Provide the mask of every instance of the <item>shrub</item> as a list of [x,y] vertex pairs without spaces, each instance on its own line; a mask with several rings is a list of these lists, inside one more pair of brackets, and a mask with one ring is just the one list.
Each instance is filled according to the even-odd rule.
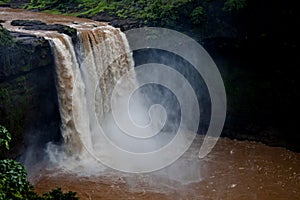
[[5,159],[0,161],[0,199],[12,200],[15,199],[36,199],[38,196],[33,192],[33,188],[30,184],[26,179],[27,175],[25,168],[22,164],[10,159]]
[[203,7],[201,6],[199,6],[195,8],[192,12],[190,16],[191,18],[192,23],[195,25],[199,25],[203,20],[205,13],[205,11]]
[[11,135],[8,131],[4,126],[0,125],[0,148],[4,146],[8,151],[9,149],[9,143],[11,140]]
[[[11,159],[4,159],[0,161],[0,199],[11,200],[25,199],[36,200],[77,200],[76,193],[70,191],[66,193],[62,192],[61,188],[54,189],[51,191],[40,196],[35,192],[33,187],[27,180],[27,173],[24,165],[18,162]],[[9,149],[9,143],[11,139],[10,133],[8,131],[4,126],[0,125],[0,148],[4,147]]]
[[226,11],[230,12],[234,10],[238,11],[246,6],[247,2],[247,0],[227,0],[224,4],[223,10]]

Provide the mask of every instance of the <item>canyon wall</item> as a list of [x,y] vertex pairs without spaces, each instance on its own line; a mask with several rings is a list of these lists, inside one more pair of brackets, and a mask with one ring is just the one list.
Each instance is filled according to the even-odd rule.
[[[48,140],[59,140],[60,133],[59,128],[60,119],[58,109],[58,105],[57,94],[55,86],[55,68],[53,56],[49,42],[42,38],[27,34],[10,32],[11,37],[9,41],[0,44],[0,120],[0,124],[5,125],[12,135],[12,149],[10,155],[15,156],[20,154],[23,150],[25,146],[25,137],[30,137],[27,141],[29,143],[35,140],[44,143]],[[26,136],[24,133],[28,133]]]

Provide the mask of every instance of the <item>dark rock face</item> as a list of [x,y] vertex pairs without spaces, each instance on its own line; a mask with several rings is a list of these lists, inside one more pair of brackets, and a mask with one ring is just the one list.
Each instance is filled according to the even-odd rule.
[[[291,2],[287,4],[266,2],[258,0],[248,1],[247,8],[231,15],[222,11],[223,1],[214,1],[207,9],[207,19],[199,29],[186,22],[184,18],[173,28],[189,35],[201,43],[210,54],[218,66],[225,83],[228,103],[228,110],[226,122],[222,135],[230,138],[260,141],[270,145],[281,146],[300,151],[300,135],[298,131],[298,114],[300,110],[298,100],[300,96],[298,87],[299,61],[298,57],[299,47],[297,40],[299,34],[295,29],[297,22],[296,12],[289,12],[290,8],[297,8],[296,4]],[[93,20],[110,22],[113,26],[126,30],[142,26],[142,22],[132,19],[120,19],[103,13],[92,17]],[[51,25],[38,24],[40,22],[30,23],[26,22],[27,29],[59,30],[63,31],[63,28],[55,28]],[[18,35],[15,40],[22,40],[22,45],[31,47],[33,37]],[[4,71],[0,68],[0,73],[6,72],[6,82],[15,68]],[[4,58],[2,45],[0,57],[1,63]],[[136,63],[146,61],[137,57]],[[0,116],[0,124],[3,121]],[[4,80],[1,74],[0,79]]]
[[38,20],[15,20],[11,22],[11,25],[16,26],[34,26],[41,25],[45,25],[47,24],[43,22]]
[[[45,39],[31,35],[16,33],[11,33],[14,41],[9,45],[0,44],[0,120],[0,124],[4,125],[12,134],[12,150],[9,155],[14,156],[19,155],[26,145],[32,141],[31,138],[35,137],[39,144],[44,145],[47,141],[59,140],[60,134],[59,126],[60,120],[58,109],[58,105],[57,94],[55,86],[55,67],[50,45]],[[26,137],[28,140],[24,141]]]
[[24,4],[28,3],[31,1],[29,0],[12,0],[8,1],[8,3],[1,3],[1,7],[5,7],[18,8],[22,8]]
[[93,20],[103,22],[109,22],[109,24],[117,28],[119,28],[123,31],[126,31],[134,28],[138,28],[144,26],[144,23],[136,19],[129,19],[131,18],[125,19],[121,19],[117,17],[110,16],[108,13],[105,12],[91,17],[85,15],[79,16],[82,17],[90,18]]
[[74,42],[76,41],[77,33],[76,29],[60,24],[47,24],[41,21],[35,20],[15,20],[11,22],[11,25],[16,26],[24,26],[24,28],[22,29],[29,30],[41,30],[52,31],[56,31],[60,33],[63,33],[70,36]]
[[[255,40],[243,41],[243,42],[227,38],[213,38],[202,41],[203,45],[210,54],[218,67],[222,76],[225,86],[227,98],[227,114],[222,136],[240,140],[248,140],[261,142],[271,146],[279,146],[300,152],[300,135],[296,133],[298,132],[298,117],[299,110],[298,100],[300,95],[298,85],[299,64],[294,61],[297,56],[297,49],[284,49],[276,43],[261,41],[261,44],[255,44]],[[210,122],[210,104],[209,94],[207,94],[205,85],[188,64],[181,61],[173,56],[156,49],[146,49],[133,52],[136,66],[147,63],[160,63],[174,68],[184,75],[195,90],[198,97],[201,115],[201,121],[199,125],[198,133],[205,133]],[[149,93],[151,98],[152,94],[154,101],[157,94]],[[174,106],[173,110],[180,114]]]
[[115,27],[119,28],[123,31],[126,31],[134,28],[138,28],[143,26],[143,23],[140,22],[136,20],[132,19],[113,19],[115,20],[111,20],[111,22],[109,24]]
[[[91,20],[106,22],[110,22],[114,20],[115,18],[111,16],[109,16],[105,14],[98,14],[100,15],[96,15],[90,18],[93,19]],[[84,17],[88,17],[86,16],[81,16]]]
[[222,75],[225,85],[227,97],[227,115],[225,124],[222,135],[234,139],[259,141],[272,146],[280,146],[288,148],[295,151],[300,151],[300,136],[298,133],[297,116],[299,112],[298,100],[300,95],[298,86],[300,80],[296,77],[299,73],[299,65],[296,60],[298,50],[295,48],[289,48],[283,47],[271,41],[261,40],[258,42],[254,39],[243,41],[231,40],[223,38],[215,39],[205,40],[205,47],[216,63]]

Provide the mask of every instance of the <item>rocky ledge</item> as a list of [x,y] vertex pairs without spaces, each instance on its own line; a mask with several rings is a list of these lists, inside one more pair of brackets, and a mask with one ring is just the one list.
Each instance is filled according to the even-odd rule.
[[11,23],[11,25],[16,26],[23,26],[23,29],[28,30],[39,30],[52,31],[56,31],[60,33],[63,33],[70,36],[71,37],[73,42],[76,42],[77,33],[76,29],[69,27],[65,25],[59,24],[47,24],[41,21],[37,20],[13,20]]

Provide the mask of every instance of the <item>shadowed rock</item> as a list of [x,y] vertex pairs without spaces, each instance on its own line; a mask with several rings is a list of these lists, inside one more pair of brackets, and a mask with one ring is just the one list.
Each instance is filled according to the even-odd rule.
[[39,30],[52,31],[56,31],[59,33],[63,33],[70,36],[71,37],[73,42],[75,42],[76,41],[77,33],[76,29],[69,27],[65,25],[59,24],[47,24],[41,21],[37,20],[15,20],[11,22],[11,25],[16,26],[24,26],[23,29],[28,30]]
[[43,22],[38,20],[13,20],[11,23],[11,25],[16,26],[34,26],[41,25],[45,25],[47,24]]

